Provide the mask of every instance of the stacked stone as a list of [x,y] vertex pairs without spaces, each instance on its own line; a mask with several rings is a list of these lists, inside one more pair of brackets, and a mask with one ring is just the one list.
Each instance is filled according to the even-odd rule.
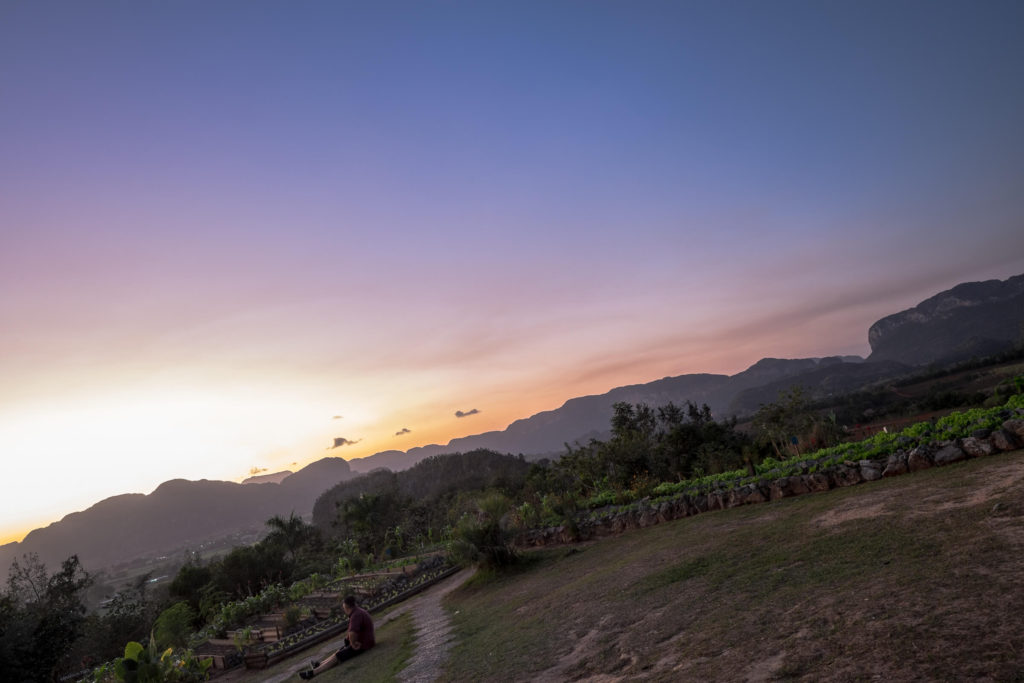
[[803,474],[777,478],[767,483],[749,483],[731,489],[719,488],[706,493],[680,495],[668,500],[655,503],[646,498],[633,507],[612,509],[581,522],[575,532],[562,526],[526,531],[517,538],[517,546],[541,546],[593,539],[714,510],[726,509],[849,486],[939,466],[944,466],[972,458],[987,456],[1024,447],[1024,419],[1014,417],[1004,421],[1000,428],[993,430],[979,430],[966,438],[921,444],[908,451],[901,449],[884,458],[835,465],[818,472],[810,472],[814,462],[802,463]]

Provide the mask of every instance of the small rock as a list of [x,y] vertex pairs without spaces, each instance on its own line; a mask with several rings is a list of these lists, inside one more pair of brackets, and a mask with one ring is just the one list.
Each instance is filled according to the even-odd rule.
[[861,476],[865,481],[873,481],[882,478],[883,466],[881,463],[871,460],[862,460],[858,462]]
[[994,448],[1000,451],[1009,451],[1018,449],[1018,440],[1015,434],[1004,429],[998,429],[994,431],[988,439]]
[[961,445],[964,451],[971,457],[981,457],[991,455],[995,450],[991,443],[987,440],[991,430],[979,430],[987,433],[982,437],[971,436],[963,439]]
[[859,467],[845,463],[836,467],[833,475],[836,486],[843,487],[855,485],[862,482],[863,478]]
[[930,450],[927,446],[918,446],[911,451],[907,458],[907,467],[910,472],[914,472],[929,468],[933,466]]
[[1008,419],[1003,424],[1003,429],[1014,434],[1020,439],[1024,439],[1024,419]]
[[942,447],[933,455],[933,461],[936,466],[942,466],[965,460],[968,456],[964,451],[955,445],[950,444]]
[[889,456],[885,467],[882,473],[883,477],[899,476],[908,473],[907,454],[901,450],[894,453]]
[[727,508],[739,507],[747,502],[747,497],[749,492],[747,487],[739,487],[728,492],[725,502]]
[[829,490],[830,486],[829,478],[824,474],[820,472],[816,472],[808,475],[804,478],[807,487],[810,492],[821,492]]
[[746,499],[746,503],[750,504],[766,502],[769,498],[769,494],[762,486],[754,485],[750,485],[751,490]]

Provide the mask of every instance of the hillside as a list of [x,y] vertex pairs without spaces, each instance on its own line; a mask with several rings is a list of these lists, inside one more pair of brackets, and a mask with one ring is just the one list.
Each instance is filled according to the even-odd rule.
[[1019,680],[1024,674],[1024,635],[1020,615],[1024,613],[1024,450],[844,489],[710,513],[626,533],[574,548],[554,548],[531,554],[520,570],[506,577],[477,580],[452,594],[446,602],[458,639],[443,680],[825,680]]
[[184,547],[197,548],[201,543],[246,530],[261,531],[266,520],[275,515],[288,516],[292,511],[301,516],[309,516],[318,495],[335,484],[353,476],[348,464],[341,458],[324,458],[274,484],[248,485],[222,481],[191,481],[180,479],[165,482],[149,494],[125,494],[100,501],[84,511],[72,513],[44,528],[33,530],[19,543],[11,543],[0,547],[0,567],[5,571],[11,560],[25,553],[37,553],[48,566],[56,566],[70,554],[78,554],[85,568],[96,569],[137,557],[165,554]]
[[831,398],[913,372],[916,366],[950,363],[1002,352],[1024,341],[1024,274],[1006,279],[964,283],[930,297],[913,308],[889,315],[873,323],[867,333],[872,352],[867,361],[857,356],[793,359],[764,358],[737,375],[693,374],[665,378],[648,383],[618,387],[603,394],[570,399],[559,408],[513,422],[506,429],[454,439],[443,445],[433,444],[404,452],[392,450],[349,461],[354,471],[364,473],[379,467],[400,471],[431,455],[482,449],[538,456],[563,453],[565,443],[585,443],[591,438],[605,438],[614,402],[645,403],[655,406],[667,403],[707,403],[717,417],[737,416],[743,418],[753,414],[761,404],[775,400],[781,390],[801,384],[813,400]]
[[[647,383],[617,387],[603,394],[574,398],[567,401],[558,409],[542,412],[514,422],[505,429],[451,440],[445,445],[432,445],[403,452],[392,450],[348,461],[355,472],[363,473],[379,467],[395,470],[406,469],[428,456],[480,449],[531,455],[559,455],[564,452],[566,443],[586,443],[591,438],[606,438],[616,402],[641,403],[657,406],[672,402],[681,405],[689,401],[699,404],[707,403],[715,414],[722,416],[731,414],[730,407],[736,397],[756,387],[766,384],[786,386],[818,368],[820,362],[832,367],[860,367],[864,361],[858,357],[836,357],[829,359],[763,359],[736,375],[692,374],[665,378]],[[889,364],[880,368],[883,372],[902,367]],[[880,374],[876,372],[870,376],[876,380]],[[770,401],[777,396],[774,389]]]
[[228,482],[167,482],[148,496],[129,494],[113,497],[46,527],[32,531],[23,542],[0,546],[0,569],[21,553],[36,552],[51,566],[77,552],[88,567],[96,567],[140,556],[162,554],[248,529],[260,530],[264,521],[274,514],[311,515],[316,497],[340,481],[382,467],[395,471],[405,470],[433,455],[484,450],[527,455],[532,459],[564,453],[564,444],[606,438],[615,402],[659,404],[708,403],[716,417],[751,415],[760,404],[774,400],[779,391],[799,383],[814,400],[839,396],[914,372],[914,366],[1012,346],[1024,324],[1024,274],[1004,281],[965,283],[931,297],[914,308],[884,318],[871,326],[869,336],[873,351],[868,361],[854,356],[794,359],[764,358],[737,375],[691,374],[615,388],[603,394],[572,398],[558,408],[512,422],[506,429],[458,438],[443,445],[434,444],[403,451],[387,451],[346,462],[338,458],[324,458],[295,473],[280,472],[247,479],[245,486]]
[[1024,340],[1024,274],[1004,280],[963,283],[929,298],[912,308],[886,317],[873,324],[869,330],[869,340],[872,350],[869,361],[891,360],[914,365],[957,361],[972,357],[994,354]]

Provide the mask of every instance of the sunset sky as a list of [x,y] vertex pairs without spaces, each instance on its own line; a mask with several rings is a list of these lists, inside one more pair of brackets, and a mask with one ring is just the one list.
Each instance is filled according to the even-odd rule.
[[357,457],[493,430],[577,396],[689,372],[735,373],[763,358],[866,353],[869,324],[960,282],[1024,273],[1024,2],[783,1],[565,2],[60,2],[4,0],[0,19],[0,543],[117,493],[148,492],[170,478],[241,480],[251,469],[295,469],[326,455]]

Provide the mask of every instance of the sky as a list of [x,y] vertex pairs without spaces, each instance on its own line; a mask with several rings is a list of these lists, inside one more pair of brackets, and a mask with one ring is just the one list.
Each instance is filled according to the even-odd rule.
[[689,372],[739,373],[760,358],[867,354],[870,323],[959,283],[1024,273],[1024,3],[995,1],[351,2],[0,0],[0,543],[115,494],[150,491],[169,478],[241,480],[251,472],[294,470],[324,456],[360,457],[493,430],[577,396]]

